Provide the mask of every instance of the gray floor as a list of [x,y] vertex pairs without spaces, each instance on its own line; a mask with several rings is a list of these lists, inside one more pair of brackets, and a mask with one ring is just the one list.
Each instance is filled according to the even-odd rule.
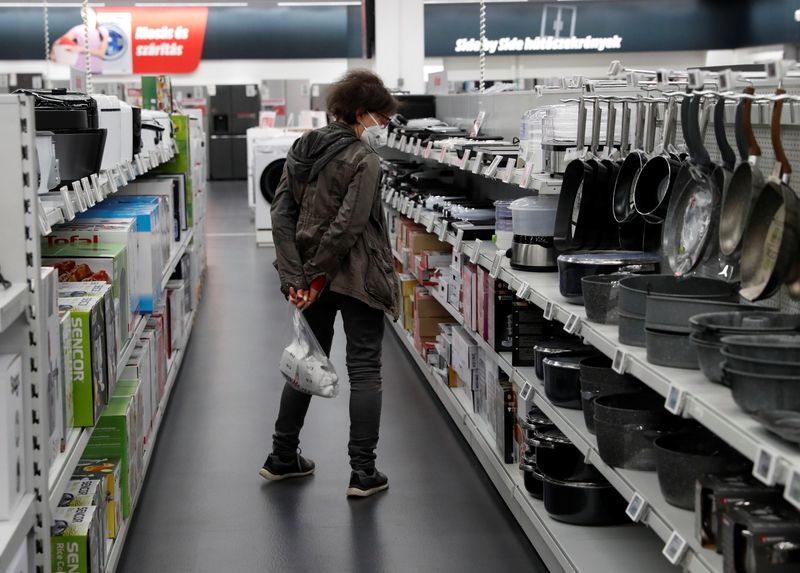
[[[384,346],[384,407],[378,466],[390,476],[391,490],[369,500],[347,501],[344,494],[349,474],[346,452],[348,426],[346,381],[338,399],[313,401],[302,439],[303,452],[317,462],[317,473],[312,478],[274,484],[264,482],[257,473],[270,447],[270,437],[282,386],[277,361],[290,336],[289,317],[271,266],[273,251],[255,248],[254,237],[237,235],[252,231],[243,183],[213,184],[209,204],[208,275],[203,302],[161,433],[119,570],[124,573],[319,572],[424,572],[545,571],[544,566],[401,346],[388,330]],[[332,358],[340,372],[345,372],[343,335],[338,331]]]

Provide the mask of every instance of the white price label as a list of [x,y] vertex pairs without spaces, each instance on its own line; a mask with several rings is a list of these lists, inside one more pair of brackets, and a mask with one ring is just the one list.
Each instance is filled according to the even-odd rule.
[[526,380],[520,391],[519,395],[522,400],[528,400],[532,391],[533,387],[531,383]]
[[547,301],[543,313],[543,317],[548,321],[553,319],[553,317],[555,306],[551,301]]
[[480,256],[481,246],[482,241],[479,239],[475,239],[474,244],[474,251],[470,257],[470,262],[473,264],[477,264],[479,260]]
[[617,348],[612,363],[612,370],[619,374],[625,374],[626,362],[627,358],[625,352]]
[[423,154],[424,159],[428,159],[430,158],[433,147],[433,141],[429,141]]
[[79,212],[85,212],[87,209],[87,205],[84,198],[82,194],[79,190],[79,181],[74,181],[72,187],[72,192],[75,203]]
[[407,136],[406,135],[402,135],[400,139],[399,146],[399,150],[403,153],[406,149],[407,140]]
[[571,334],[576,335],[580,329],[581,325],[581,321],[579,315],[571,314],[567,320],[564,325],[564,329],[567,333]]
[[133,181],[136,177],[136,175],[134,171],[132,162],[129,159],[125,164],[126,169],[127,169],[129,181]]
[[91,182],[92,187],[101,202],[105,198],[106,196],[103,190],[103,188],[100,184],[99,178],[99,174],[94,173],[90,176]]
[[461,170],[466,170],[469,162],[469,158],[471,153],[471,149],[464,149],[462,159],[460,167]]
[[671,564],[675,565],[680,562],[687,548],[687,542],[681,535],[674,531],[665,545],[662,553]]
[[680,415],[683,409],[685,398],[684,392],[672,384],[669,389],[665,404],[666,409],[673,414]]
[[416,141],[415,155],[419,156],[421,153],[422,141],[420,137]]
[[631,499],[626,509],[626,515],[634,522],[639,522],[643,516],[648,504],[641,495],[636,492]]
[[517,291],[517,297],[521,299],[527,299],[527,297],[530,293],[531,289],[530,285],[526,282],[522,282],[520,286]]
[[447,222],[443,220],[441,222],[441,226],[439,230],[438,238],[440,242],[445,242],[447,235]]
[[62,198],[63,205],[62,210],[65,220],[70,221],[75,218],[75,207],[72,199],[69,194],[69,191],[65,185],[59,190]]
[[419,224],[421,219],[422,213],[422,204],[418,204],[415,210],[414,215],[414,222],[418,224]]
[[445,161],[447,150],[446,146],[442,146],[439,157],[438,161],[443,164]]
[[431,216],[431,217],[426,227],[426,232],[431,234],[434,230],[435,225],[436,221],[435,216]]
[[393,148],[396,140],[396,136],[397,136],[396,132],[393,132],[389,134],[387,145],[388,147]]
[[83,195],[84,199],[89,207],[95,206],[97,202],[93,194],[88,187],[88,180],[85,186],[84,184],[84,179],[78,182],[78,188]]
[[140,154],[136,156],[136,162],[140,173],[143,174],[147,171],[146,170]]
[[454,247],[455,252],[460,252],[461,250],[464,232],[464,230],[459,228],[456,234],[456,239]]
[[499,166],[502,160],[502,156],[499,155],[494,158],[489,166],[485,171],[484,175],[491,178],[495,176],[497,172]]
[[499,274],[504,256],[504,251],[497,251],[494,258],[489,274],[492,279],[496,279]]
[[474,174],[479,174],[481,168],[483,164],[484,151],[479,151],[476,156],[475,161],[473,165],[472,172]]
[[505,171],[502,177],[502,181],[507,184],[511,182],[511,180],[514,170],[515,159],[509,158],[506,164]]
[[798,509],[800,509],[800,469],[793,469],[787,481],[784,491],[784,498],[792,504]]
[[525,168],[522,175],[519,186],[522,188],[527,189],[529,185],[530,179],[532,173],[533,163],[528,163]]
[[760,447],[755,458],[752,474],[757,478],[767,485],[771,486],[775,484],[775,476],[777,469],[777,458],[773,453],[762,447]]

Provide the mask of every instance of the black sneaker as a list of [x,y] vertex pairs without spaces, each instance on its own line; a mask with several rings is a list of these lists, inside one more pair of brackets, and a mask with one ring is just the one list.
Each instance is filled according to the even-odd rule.
[[298,452],[294,457],[289,460],[283,460],[277,455],[273,453],[268,457],[259,473],[263,478],[272,481],[278,481],[290,478],[294,478],[308,476],[314,473],[315,465],[313,461],[304,457]]
[[349,485],[347,492],[347,497],[368,497],[380,492],[387,490],[389,486],[387,476],[374,469],[369,473],[363,470],[352,471]]

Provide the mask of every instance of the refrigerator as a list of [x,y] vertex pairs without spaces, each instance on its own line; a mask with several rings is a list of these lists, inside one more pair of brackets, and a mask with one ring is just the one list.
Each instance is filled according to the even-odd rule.
[[254,84],[247,85],[218,85],[210,98],[209,139],[209,178],[213,180],[234,179],[247,179],[247,148],[246,129],[257,126],[261,102],[258,86]]
[[261,97],[262,111],[276,111],[275,127],[285,127],[289,118],[294,117],[294,125],[297,125],[299,112],[311,109],[311,88],[309,80],[264,80],[261,84]]

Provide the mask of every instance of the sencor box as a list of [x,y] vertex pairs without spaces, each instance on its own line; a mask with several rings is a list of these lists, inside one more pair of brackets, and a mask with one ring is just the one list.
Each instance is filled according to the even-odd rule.
[[102,516],[96,507],[58,507],[53,512],[53,523],[51,531],[51,557],[52,571],[56,573],[101,573],[105,566],[105,536],[102,529]]
[[105,532],[108,537],[116,538],[123,524],[121,482],[121,459],[117,457],[104,457],[95,459],[82,458],[73,473],[73,479],[94,479],[99,480],[103,483],[106,497]]

